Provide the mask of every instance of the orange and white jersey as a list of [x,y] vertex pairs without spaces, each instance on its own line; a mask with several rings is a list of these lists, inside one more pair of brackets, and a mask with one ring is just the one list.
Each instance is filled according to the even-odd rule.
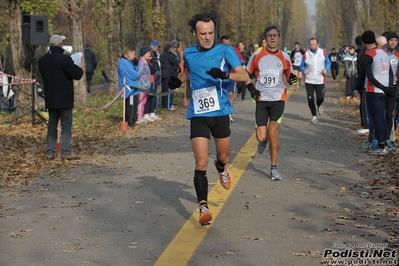
[[[365,54],[371,57],[373,61],[371,65],[371,71],[374,78],[384,86],[389,86],[389,80],[390,60],[388,54],[383,50],[379,48],[375,47],[366,51]],[[365,81],[366,87],[366,92],[377,93],[384,93],[384,91],[376,86],[370,81],[367,76]]]
[[286,89],[287,91],[286,83],[289,79],[290,74],[293,73],[293,69],[291,60],[288,54],[280,50],[276,52],[271,52],[266,49],[264,49],[255,52],[251,57],[248,63],[247,71],[254,74],[256,78],[256,89],[260,91],[261,97],[261,101],[286,101]]

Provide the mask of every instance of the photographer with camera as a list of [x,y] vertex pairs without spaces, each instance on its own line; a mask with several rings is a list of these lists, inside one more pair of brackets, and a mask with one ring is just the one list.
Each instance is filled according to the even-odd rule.
[[83,75],[83,69],[75,64],[70,56],[64,55],[64,51],[63,47],[66,36],[54,35],[49,40],[50,46],[49,51],[39,59],[39,68],[43,81],[45,97],[45,103],[49,112],[49,116],[47,136],[46,158],[50,160],[54,158],[56,153],[55,146],[58,136],[57,128],[59,121],[61,121],[62,131],[61,130],[62,150],[61,158],[67,160],[79,159],[79,157],[72,154],[72,148],[71,144],[72,134],[72,110],[74,106],[74,93],[73,80],[80,80]]

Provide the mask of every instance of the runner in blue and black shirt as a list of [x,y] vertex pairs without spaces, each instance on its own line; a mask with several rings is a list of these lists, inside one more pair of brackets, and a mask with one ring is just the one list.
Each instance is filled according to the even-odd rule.
[[[190,30],[197,40],[197,45],[187,48],[184,52],[185,70],[179,78],[171,78],[169,88],[178,88],[183,83],[190,79],[192,90],[186,118],[190,120],[190,138],[195,160],[194,184],[199,205],[200,213],[199,221],[201,225],[206,225],[213,219],[207,203],[208,189],[208,182],[206,173],[209,159],[208,152],[211,135],[214,139],[216,148],[216,159],[214,163],[219,174],[220,182],[224,189],[229,189],[231,185],[231,178],[226,166],[229,161],[230,151],[230,127],[229,114],[234,113],[229,99],[227,90],[228,80],[249,82],[249,76],[233,47],[215,43],[215,29],[216,25],[215,14],[208,12],[204,12],[193,16],[189,22]],[[234,73],[229,72],[234,69]]]

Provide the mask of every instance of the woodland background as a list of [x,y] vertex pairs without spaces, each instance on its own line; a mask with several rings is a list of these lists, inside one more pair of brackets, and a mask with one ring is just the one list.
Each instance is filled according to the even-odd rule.
[[[321,47],[329,49],[340,46],[345,43],[354,44],[354,38],[365,30],[372,30],[379,34],[387,30],[399,32],[399,0],[329,0],[316,0],[316,13],[313,17],[308,14],[307,7],[303,0],[251,0],[247,1],[235,0],[1,0],[0,5],[1,14],[0,19],[0,70],[10,74],[25,78],[31,78],[31,64],[34,57],[32,48],[21,44],[21,26],[22,14],[34,14],[47,15],[49,22],[49,35],[60,34],[67,36],[67,43],[73,46],[75,52],[83,51],[84,43],[90,43],[99,60],[98,71],[105,70],[110,78],[109,94],[114,95],[117,91],[117,63],[125,45],[132,45],[137,48],[148,45],[149,41],[155,39],[162,44],[175,39],[181,43],[182,49],[194,44],[195,40],[189,31],[187,21],[196,13],[207,10],[216,12],[219,24],[216,30],[216,39],[225,34],[231,37],[233,45],[242,40],[247,46],[251,43],[260,43],[263,30],[270,24],[277,24],[282,32],[282,46],[291,49],[296,40],[305,48],[308,38],[315,36],[319,38]],[[86,90],[83,79],[75,84],[77,101],[86,103]],[[18,94],[18,101],[25,106],[24,102],[29,102],[30,85],[22,85],[21,89],[26,90],[26,94]],[[47,47],[39,47],[34,56],[39,57],[45,53]]]

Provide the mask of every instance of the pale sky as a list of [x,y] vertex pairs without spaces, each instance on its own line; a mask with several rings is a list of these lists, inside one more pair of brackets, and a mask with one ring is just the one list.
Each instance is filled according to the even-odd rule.
[[307,4],[308,8],[309,11],[311,15],[314,15],[315,13],[316,0],[305,0],[303,1]]

